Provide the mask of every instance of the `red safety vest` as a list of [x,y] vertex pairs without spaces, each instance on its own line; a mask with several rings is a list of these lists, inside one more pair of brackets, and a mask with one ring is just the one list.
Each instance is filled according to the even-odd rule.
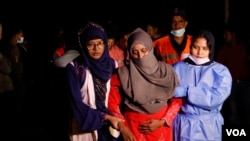
[[169,35],[166,36],[161,38],[155,41],[154,42],[153,44],[157,55],[161,57],[161,60],[169,64],[174,64],[176,62],[181,61],[187,57],[190,53],[190,47],[192,39],[192,37],[191,35],[187,35],[187,42],[185,47],[180,56],[178,54],[175,50],[171,42],[170,37]]

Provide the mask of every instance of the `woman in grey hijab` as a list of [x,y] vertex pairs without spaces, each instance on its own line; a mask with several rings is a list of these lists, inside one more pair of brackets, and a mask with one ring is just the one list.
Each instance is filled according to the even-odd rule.
[[109,110],[116,116],[125,120],[125,123],[121,122],[120,121],[119,128],[125,140],[129,138],[132,140],[136,137],[136,140],[162,140],[167,141],[172,140],[172,131],[171,126],[172,122],[180,108],[181,104],[181,99],[172,99],[175,88],[179,82],[176,74],[172,68],[172,66],[161,61],[158,61],[154,55],[154,50],[152,40],[146,32],[140,28],[136,28],[131,34],[128,39],[128,49],[130,56],[129,64],[123,67],[119,68],[117,73],[113,74],[111,81],[111,87],[108,105]]

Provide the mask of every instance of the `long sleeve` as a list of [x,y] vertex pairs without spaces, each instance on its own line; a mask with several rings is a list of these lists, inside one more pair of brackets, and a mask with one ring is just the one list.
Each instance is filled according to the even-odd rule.
[[222,76],[224,76],[224,77],[218,80],[217,79],[218,83],[215,83],[212,87],[207,85],[203,83],[199,84],[195,87],[190,87],[188,88],[187,97],[187,101],[192,104],[193,104],[198,107],[209,110],[212,110],[219,107],[219,106],[223,104],[223,103],[227,98],[230,94],[232,82],[229,72],[222,72]]
[[104,114],[101,112],[95,109],[90,108],[90,107],[82,102],[82,97],[80,89],[81,88],[77,74],[75,68],[72,66],[74,65],[68,64],[66,68],[66,73],[68,80],[67,80],[69,85],[70,95],[70,101],[73,112],[74,118],[75,118],[77,123],[81,130],[86,131],[92,131],[97,129],[101,127],[103,123],[104,118]]
[[124,119],[124,118],[121,111],[121,108],[122,104],[121,106],[122,98],[120,92],[120,82],[118,78],[118,75],[117,74],[113,74],[113,76],[111,78],[111,87],[108,99],[108,108],[114,116],[119,117],[119,118]]
[[175,89],[175,93],[173,97],[177,98],[180,97],[186,97],[187,95],[187,87],[177,86]]
[[[186,64],[186,63],[181,62],[174,66],[174,68],[177,73],[180,80],[180,87],[183,87],[181,88],[177,88],[175,94],[176,96],[185,97],[187,103],[185,104],[184,109],[182,107],[182,110],[188,111],[192,113],[198,111],[192,108],[195,108],[193,107],[199,108],[205,110],[202,112],[214,110],[216,109],[219,110],[224,102],[228,97],[230,95],[232,83],[232,78],[228,68],[223,65],[219,63],[215,62],[210,65],[206,66],[195,66]],[[188,76],[187,74],[188,71]]]
[[168,108],[168,109],[165,115],[162,119],[164,119],[166,122],[168,126],[172,126],[172,123],[175,118],[176,117],[178,113],[181,108],[182,104],[182,98],[173,98],[169,100],[171,101],[170,102]]

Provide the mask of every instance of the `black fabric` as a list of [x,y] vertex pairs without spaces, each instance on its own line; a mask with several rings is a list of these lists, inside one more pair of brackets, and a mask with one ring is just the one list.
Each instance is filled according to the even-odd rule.
[[181,44],[179,45],[174,39],[172,34],[170,34],[170,40],[174,48],[180,57],[183,50],[184,50],[187,42],[187,36],[185,33],[184,38]]
[[103,125],[103,127],[97,130],[98,134],[98,141],[122,141],[121,138],[122,137],[115,138],[110,134],[109,129],[110,124],[106,123],[107,124]]
[[95,89],[95,93],[96,97],[95,95],[96,100],[95,98],[96,105],[98,110],[102,111],[102,112],[110,114],[110,113],[105,105],[105,102],[107,90],[106,83],[100,79],[99,79],[95,77],[93,79],[95,86],[94,84]]

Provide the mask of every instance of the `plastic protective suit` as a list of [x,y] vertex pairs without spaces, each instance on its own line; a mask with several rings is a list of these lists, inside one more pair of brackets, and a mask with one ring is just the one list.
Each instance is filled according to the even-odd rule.
[[180,82],[180,86],[176,88],[175,97],[183,97],[183,105],[180,112],[175,119],[173,124],[174,136],[175,141],[193,141],[200,140],[208,141],[222,140],[222,125],[224,124],[224,120],[220,112],[223,104],[230,94],[231,87],[232,81],[231,75],[228,69],[223,65],[217,62],[213,62],[208,65],[193,65],[186,62],[179,62],[173,66],[175,71],[178,75]]

